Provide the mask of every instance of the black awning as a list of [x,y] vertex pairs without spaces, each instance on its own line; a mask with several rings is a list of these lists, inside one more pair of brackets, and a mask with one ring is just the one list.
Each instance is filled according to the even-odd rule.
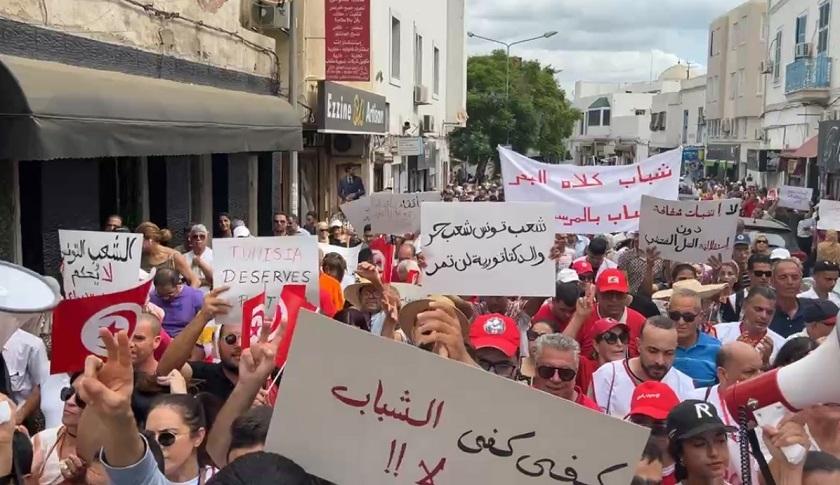
[[288,151],[302,149],[302,132],[300,119],[295,110],[284,100],[275,96],[260,95],[113,72],[76,67],[52,62],[0,55],[0,159],[29,160],[46,160],[62,158],[78,158]]

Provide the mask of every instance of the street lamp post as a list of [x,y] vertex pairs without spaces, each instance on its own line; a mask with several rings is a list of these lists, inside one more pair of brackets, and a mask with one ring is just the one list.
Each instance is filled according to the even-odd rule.
[[[468,32],[468,37],[481,39],[490,42],[499,44],[505,46],[506,50],[506,67],[505,90],[505,103],[507,107],[509,104],[510,65],[510,55],[511,47],[517,45],[537,40],[551,37],[557,34],[557,31],[550,31],[538,36],[513,42],[505,42],[479,35],[472,32]],[[510,145],[510,129],[508,129],[508,137],[507,144]]]

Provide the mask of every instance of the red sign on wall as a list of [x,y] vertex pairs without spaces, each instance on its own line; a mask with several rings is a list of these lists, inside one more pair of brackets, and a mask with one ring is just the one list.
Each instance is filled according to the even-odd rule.
[[370,46],[370,0],[325,0],[325,50],[326,80],[337,81],[370,81],[370,76],[371,51]]

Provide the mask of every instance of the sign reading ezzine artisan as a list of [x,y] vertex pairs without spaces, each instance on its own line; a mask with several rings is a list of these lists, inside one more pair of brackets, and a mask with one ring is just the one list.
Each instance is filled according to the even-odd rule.
[[319,85],[318,104],[318,131],[329,133],[374,134],[386,134],[388,126],[385,97],[365,91],[328,81],[321,81]]

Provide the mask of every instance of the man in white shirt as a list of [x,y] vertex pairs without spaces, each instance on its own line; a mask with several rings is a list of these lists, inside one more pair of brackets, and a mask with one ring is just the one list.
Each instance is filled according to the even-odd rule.
[[[734,341],[723,345],[717,357],[717,373],[719,384],[708,388],[695,389],[690,398],[707,401],[715,407],[725,424],[737,426],[737,421],[723,404],[719,394],[732,385],[749,379],[758,375],[761,371],[763,363],[760,354],[751,346],[743,342]],[[728,444],[730,455],[728,470],[728,480],[733,483],[743,483],[740,476],[740,450],[737,435],[728,435]],[[758,477],[760,473],[757,461],[751,457],[752,471],[752,484],[759,485]]]
[[187,263],[195,275],[199,276],[201,283],[200,288],[205,292],[209,291],[212,287],[213,279],[213,250],[207,246],[209,233],[206,227],[202,224],[197,224],[191,227],[189,236],[191,251],[184,254]]
[[800,332],[793,334],[786,339],[789,340],[799,337],[807,337],[816,342],[829,335],[836,325],[837,317],[840,310],[837,305],[830,301],[826,300],[806,300],[803,304],[804,307],[803,314],[805,321],[805,328]]
[[813,277],[814,283],[811,289],[805,292],[798,294],[798,298],[810,299],[828,300],[840,307],[840,296],[833,291],[840,275],[840,266],[833,262],[822,260],[815,263],[813,270]]
[[596,280],[601,273],[606,269],[613,269],[618,267],[617,263],[606,258],[606,254],[608,249],[608,243],[606,239],[602,237],[595,237],[590,242],[586,250],[586,255],[575,260],[572,264],[573,264],[579,261],[586,261],[590,263],[595,273]]
[[674,320],[664,316],[657,316],[647,320],[642,327],[638,341],[639,357],[606,363],[593,373],[592,388],[595,400],[606,413],[623,419],[629,412],[633,393],[636,385],[649,381],[659,381],[670,386],[680,399],[686,399],[694,389],[693,379],[672,367],[677,347],[677,332]]
[[722,323],[715,325],[716,336],[721,343],[725,344],[736,341],[741,341],[751,345],[762,353],[764,362],[768,364],[772,362],[779,350],[785,344],[785,338],[768,328],[776,310],[776,295],[773,289],[765,287],[752,287],[749,292],[743,304],[743,317],[741,322],[734,322]]
[[40,408],[41,392],[41,385],[49,375],[49,363],[45,345],[41,339],[18,328],[3,346],[2,353],[10,376],[11,392],[10,398],[17,404],[15,419],[17,425],[23,424],[27,419],[32,418]]

